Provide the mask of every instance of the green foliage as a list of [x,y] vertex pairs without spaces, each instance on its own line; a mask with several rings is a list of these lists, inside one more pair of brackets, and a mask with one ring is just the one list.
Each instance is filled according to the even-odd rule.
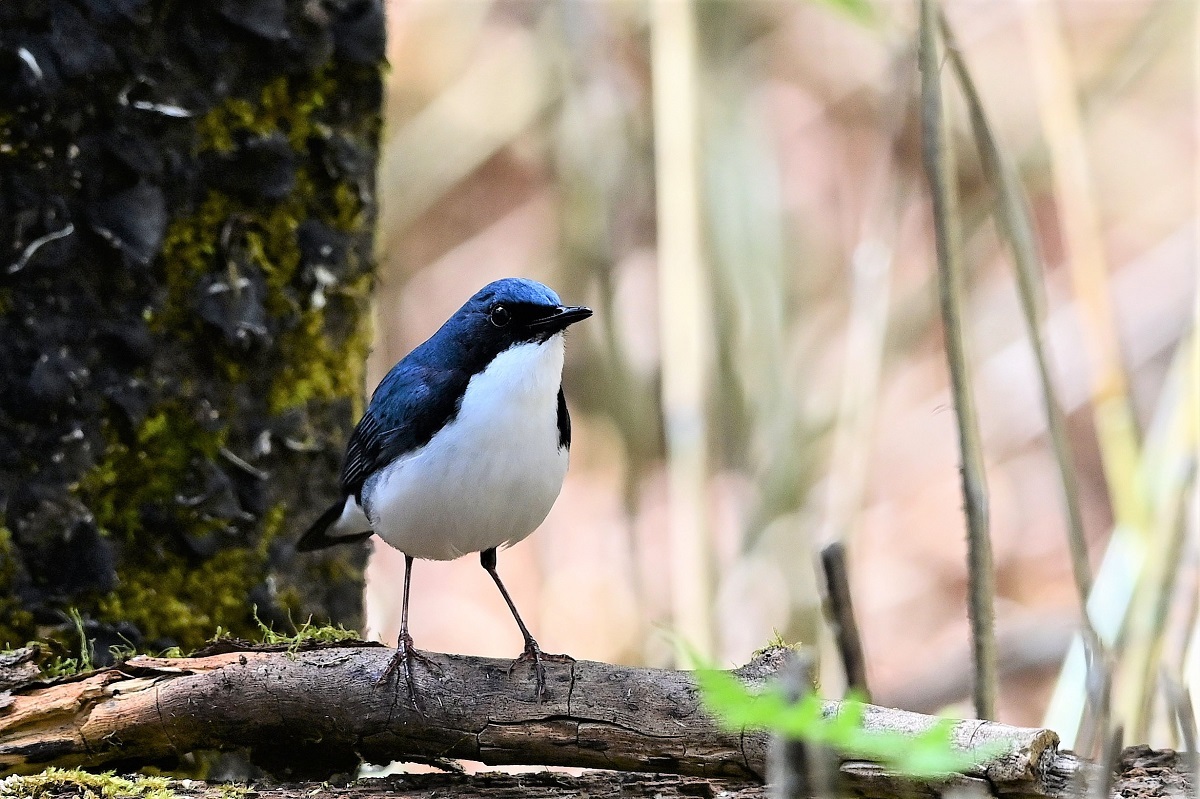
[[824,4],[829,6],[863,24],[873,23],[877,17],[870,0],[819,0]]
[[113,772],[97,774],[75,769],[64,769],[51,767],[37,774],[9,777],[0,781],[0,796],[31,799],[75,793],[88,799],[172,799],[177,796],[170,788],[170,780],[166,777],[137,775],[129,777],[116,776]]
[[[76,656],[65,654],[55,654],[52,659],[47,656],[39,657],[39,669],[44,677],[53,679],[90,671],[94,668],[94,641],[87,638],[82,614],[75,608],[69,608],[68,613],[78,639],[78,647]],[[61,650],[64,645],[60,642],[51,642],[53,648]],[[34,646],[36,642],[32,642],[27,646]]]
[[257,616],[257,606],[254,610],[254,618],[258,625],[262,643],[271,645],[286,644],[290,652],[295,652],[305,644],[332,643],[361,640],[359,632],[345,629],[342,625],[315,625],[310,618],[298,627],[293,623],[294,634],[277,633],[272,626],[263,621]]
[[841,703],[837,715],[825,716],[823,699],[811,692],[796,702],[790,702],[779,686],[757,694],[730,673],[703,668],[696,672],[704,703],[709,712],[731,729],[766,729],[788,737],[829,748],[844,756],[875,761],[896,772],[916,777],[933,778],[961,772],[995,755],[998,747],[988,746],[965,751],[952,744],[953,720],[940,720],[923,733],[915,735],[865,729],[863,719],[865,706],[862,702],[850,700]]

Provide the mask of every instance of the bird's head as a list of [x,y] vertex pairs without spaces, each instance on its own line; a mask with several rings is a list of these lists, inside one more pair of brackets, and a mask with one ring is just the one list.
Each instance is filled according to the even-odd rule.
[[544,284],[524,278],[505,278],[491,283],[481,289],[459,309],[447,324],[453,327],[458,337],[466,339],[475,348],[490,350],[493,355],[520,344],[545,342],[571,325],[593,315],[588,307],[563,305],[557,294]]

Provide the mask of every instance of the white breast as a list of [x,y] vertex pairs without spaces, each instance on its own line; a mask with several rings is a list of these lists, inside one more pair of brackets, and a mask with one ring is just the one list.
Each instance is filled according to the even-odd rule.
[[560,492],[568,463],[567,450],[558,446],[557,401],[564,356],[564,337],[559,333],[543,343],[522,344],[503,352],[469,382],[456,418],[423,446],[369,478],[363,489],[364,507],[376,533],[393,547],[416,558],[443,560],[521,541],[542,523]]

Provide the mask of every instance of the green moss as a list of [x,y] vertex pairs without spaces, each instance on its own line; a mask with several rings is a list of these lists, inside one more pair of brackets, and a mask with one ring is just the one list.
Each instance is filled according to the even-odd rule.
[[[274,415],[313,402],[360,396],[371,331],[365,309],[371,286],[369,275],[330,290],[335,301],[339,296],[357,305],[349,315],[357,320],[347,340],[334,342],[327,336],[327,308],[299,308],[293,287],[301,261],[296,232],[302,219],[315,218],[342,232],[361,233],[367,225],[366,210],[356,187],[346,182],[321,187],[303,167],[297,173],[295,189],[285,198],[264,208],[219,192],[211,191],[195,214],[173,220],[165,238],[162,261],[168,284],[168,300],[157,320],[157,329],[196,335],[203,324],[190,309],[197,281],[204,275],[230,266],[219,264],[221,239],[230,218],[241,220],[237,244],[263,273],[267,290],[263,305],[270,319],[287,321],[277,340],[279,359],[285,366],[273,375],[268,394],[268,408]],[[197,124],[199,151],[231,151],[238,133],[265,135],[281,131],[294,149],[306,153],[310,138],[318,132],[317,114],[338,88],[330,70],[324,69],[305,79],[278,77],[262,89],[257,103],[234,98],[206,114]],[[240,383],[248,378],[248,369],[236,353],[214,353],[217,369],[229,382]],[[379,120],[367,119],[364,128],[374,132]],[[349,264],[347,272],[356,274],[358,264]]]
[[0,156],[18,157],[28,147],[28,140],[22,136],[14,136],[13,127],[15,116],[10,113],[0,113]]
[[168,291],[164,307],[157,313],[151,312],[147,320],[157,332],[169,331],[176,336],[194,334],[201,322],[191,311],[191,297],[200,278],[215,267],[221,233],[233,210],[229,198],[220,192],[210,191],[196,213],[171,220],[165,235],[160,260]]
[[250,789],[248,786],[234,783],[224,783],[216,787],[222,799],[249,799],[250,797],[257,796],[257,792]]
[[294,149],[301,150],[316,130],[314,116],[325,105],[326,99],[336,91],[336,84],[330,72],[326,68],[307,78],[290,80],[285,76],[280,76],[262,88],[257,104],[238,98],[230,98],[200,119],[197,125],[201,151],[231,152],[234,148],[236,133],[266,135],[278,131],[284,134]]
[[343,182],[336,185],[333,190],[333,215],[325,221],[336,229],[350,232],[361,230],[365,224],[364,214],[365,210],[360,195],[348,184]]
[[36,631],[32,614],[23,608],[13,589],[16,575],[15,558],[11,555],[12,545],[11,533],[0,516],[0,649],[8,649],[18,647],[24,642],[34,637]]
[[129,563],[122,573],[121,583],[116,590],[100,599],[97,609],[101,617],[127,620],[133,623],[150,639],[172,638],[186,648],[194,648],[209,640],[218,627],[246,636],[256,627],[246,597],[251,590],[262,581],[265,570],[265,559],[260,553],[245,549],[225,549],[196,566],[175,555],[161,554],[151,563]]
[[313,625],[311,618],[297,628],[293,623],[295,632],[291,634],[278,633],[269,625],[260,620],[255,612],[255,620],[259,627],[260,639],[264,644],[275,645],[283,644],[288,646],[290,652],[294,652],[306,644],[335,643],[362,640],[358,632],[345,629],[342,625]]
[[125,799],[132,797],[139,799],[172,799],[178,795],[170,788],[171,782],[167,777],[137,775],[129,777],[116,776],[113,772],[97,774],[77,769],[64,769],[51,767],[37,774],[9,777],[0,781],[0,795],[22,799],[39,799],[50,796],[59,796],[69,792],[74,793],[83,799]]
[[264,547],[284,532],[287,519],[287,508],[284,503],[280,502],[271,506],[262,517],[261,525],[262,533],[262,541]]
[[228,435],[225,429],[209,430],[198,424],[179,402],[173,402],[151,412],[136,431],[131,445],[110,431],[105,456],[79,483],[75,492],[92,511],[101,530],[125,543],[125,561],[116,590],[97,598],[94,608],[97,618],[130,621],[150,640],[169,638],[188,646],[199,646],[218,624],[243,633],[252,630],[245,595],[264,579],[265,551],[238,549],[226,549],[198,565],[149,541],[142,516],[148,507],[166,508],[180,527],[196,535],[220,534],[226,522],[206,516],[201,509],[188,507],[178,501],[177,493],[192,480],[191,470],[196,460],[215,460]]
[[[267,401],[272,413],[280,413],[290,408],[303,406],[311,401],[360,396],[364,377],[365,361],[371,338],[370,320],[367,313],[355,313],[353,327],[346,338],[339,342],[331,341],[326,328],[325,309],[310,309],[302,314],[298,325],[280,336],[278,343],[282,366],[275,375]],[[355,302],[365,299],[370,290],[371,276],[364,276],[352,284],[341,288],[340,297]],[[329,302],[339,301],[338,295],[333,295]]]
[[766,645],[754,651],[752,657],[754,658],[776,649],[789,649],[799,651],[803,648],[803,644],[799,643],[791,644],[786,641],[778,629],[773,629],[772,634]]
[[180,402],[172,402],[151,412],[135,432],[133,445],[126,444],[111,428],[106,428],[107,444],[105,455],[83,478],[75,488],[76,493],[92,512],[101,530],[132,543],[143,527],[142,514],[145,508],[158,505],[175,509],[189,528],[201,533],[215,530],[218,523],[204,517],[199,511],[182,508],[175,498],[181,486],[186,486],[193,461],[197,458],[215,459],[225,442],[225,429],[211,430],[201,427]]

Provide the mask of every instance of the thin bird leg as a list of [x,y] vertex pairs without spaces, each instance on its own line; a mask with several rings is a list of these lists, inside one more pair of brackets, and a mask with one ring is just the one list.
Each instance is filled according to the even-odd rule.
[[537,700],[541,702],[545,692],[545,668],[542,662],[574,663],[576,659],[564,654],[559,655],[543,653],[521,618],[514,603],[502,582],[496,569],[497,557],[496,547],[481,552],[481,564],[493,579],[510,610],[525,641],[524,652],[510,664],[508,672],[510,676],[518,664],[525,662],[531,663],[535,672],[537,691]]
[[432,670],[441,671],[435,663],[415,649],[408,627],[408,615],[411,575],[413,560],[411,556],[405,555],[405,573],[403,589],[401,624],[396,652],[376,684],[386,683],[398,668],[402,671],[410,702],[416,708],[417,692],[412,668],[414,660],[419,660]]

